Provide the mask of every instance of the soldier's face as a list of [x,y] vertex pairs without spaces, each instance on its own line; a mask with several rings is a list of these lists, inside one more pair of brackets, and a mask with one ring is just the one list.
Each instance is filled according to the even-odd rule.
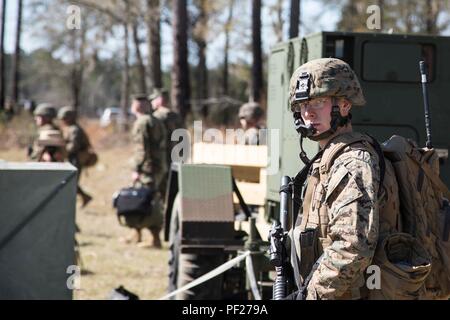
[[240,122],[241,126],[243,129],[247,129],[247,120],[246,122],[245,118],[240,118]]
[[139,114],[137,113],[142,113],[142,109],[141,102],[137,100],[133,100],[131,107],[131,112],[135,115]]
[[300,111],[303,119],[306,125],[312,125],[317,131],[315,135],[318,135],[330,129],[332,102],[330,97],[322,97],[320,98],[316,98],[300,104]]
[[[331,128],[331,114],[333,102],[331,97],[323,97],[319,98],[316,98],[300,104],[299,106],[302,117],[306,125],[311,124],[317,131],[314,136],[316,136],[324,132],[325,132]],[[347,100],[343,98],[338,98],[335,103],[337,103],[340,109],[341,116],[347,116],[351,108],[351,104]]]
[[152,100],[152,105],[153,109],[156,109],[163,105],[163,98],[160,96]]
[[48,121],[46,117],[40,116],[35,116],[35,122],[37,126],[42,126],[48,123]]

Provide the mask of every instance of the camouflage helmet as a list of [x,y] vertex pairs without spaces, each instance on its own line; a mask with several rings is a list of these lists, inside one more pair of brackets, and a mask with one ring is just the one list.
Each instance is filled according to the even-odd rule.
[[69,106],[65,106],[61,108],[60,108],[58,112],[58,119],[75,119],[76,117],[76,111],[73,107]]
[[309,100],[313,98],[329,96],[338,97],[344,97],[356,106],[361,106],[365,104],[365,101],[360,84],[356,75],[347,63],[339,59],[333,58],[322,58],[310,61],[304,64],[295,70],[291,78],[289,90],[290,97],[289,102],[292,110],[293,103]]
[[155,88],[152,94],[148,96],[148,98],[150,101],[155,99],[161,96],[165,99],[167,99],[169,93],[167,89],[163,88]]
[[248,121],[252,121],[250,120],[256,121],[260,119],[263,115],[264,114],[263,110],[258,103],[254,102],[249,102],[242,105],[239,110],[239,118],[242,119],[242,118]]
[[36,116],[43,116],[48,117],[52,119],[56,117],[56,110],[54,106],[48,103],[40,103],[36,108],[33,113]]
[[64,147],[65,145],[65,141],[60,131],[58,130],[51,129],[47,130],[41,130],[39,134],[38,140],[37,142],[39,146],[46,147]]

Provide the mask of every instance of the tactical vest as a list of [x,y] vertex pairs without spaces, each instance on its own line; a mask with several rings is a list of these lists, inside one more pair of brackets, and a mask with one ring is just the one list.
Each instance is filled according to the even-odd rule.
[[[302,210],[302,214],[298,216],[294,230],[295,248],[300,261],[300,274],[305,279],[309,274],[313,265],[327,247],[331,245],[332,241],[328,234],[328,227],[330,219],[329,212],[330,203],[328,203],[330,196],[339,185],[329,185],[329,172],[336,158],[348,147],[360,149],[367,151],[374,157],[377,157],[377,153],[369,142],[371,137],[358,133],[353,132],[340,135],[334,138],[330,144],[324,150],[322,156],[313,163],[307,183],[307,187],[304,196]],[[349,289],[340,299],[357,299],[361,298],[360,288],[364,286],[365,282],[363,275],[357,277]],[[347,174],[347,170],[339,171],[335,174]],[[334,180],[340,183],[341,179],[338,178]]]

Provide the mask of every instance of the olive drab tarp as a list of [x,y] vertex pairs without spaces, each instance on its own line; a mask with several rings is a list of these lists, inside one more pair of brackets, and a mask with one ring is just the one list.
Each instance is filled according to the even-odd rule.
[[66,163],[12,163],[0,161],[0,299],[72,299],[73,280],[75,259],[74,247],[75,238],[76,168]]

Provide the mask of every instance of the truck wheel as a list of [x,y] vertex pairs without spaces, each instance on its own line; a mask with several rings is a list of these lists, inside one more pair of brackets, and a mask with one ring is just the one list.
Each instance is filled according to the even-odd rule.
[[[168,291],[171,292],[177,289],[178,276],[179,252],[181,238],[179,218],[181,206],[180,205],[180,198],[178,193],[175,198],[172,210],[171,217],[169,235],[169,280]],[[173,296],[172,299],[176,299]]]

